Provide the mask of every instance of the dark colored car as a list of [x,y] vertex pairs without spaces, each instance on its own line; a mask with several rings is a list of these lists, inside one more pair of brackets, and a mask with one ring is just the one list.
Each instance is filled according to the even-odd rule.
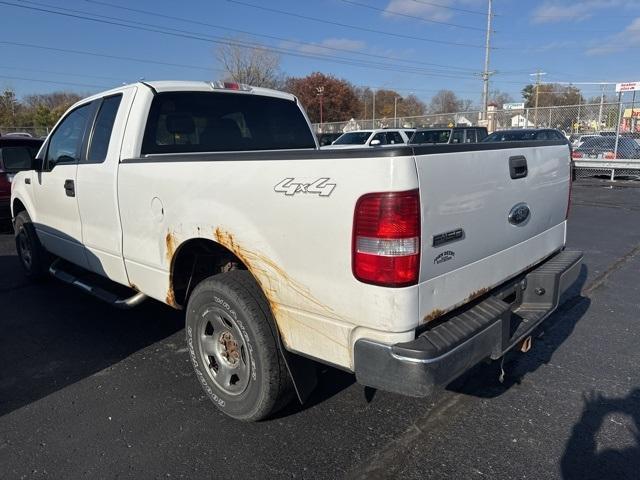
[[318,142],[321,147],[323,146],[330,145],[338,138],[342,135],[342,132],[338,133],[325,133],[317,134]]
[[10,209],[11,183],[15,174],[19,171],[24,170],[28,170],[32,168],[33,161],[44,140],[15,136],[5,136],[0,138],[0,220],[6,220],[10,218]]
[[561,131],[554,129],[514,129],[510,130],[501,130],[493,132],[484,139],[483,142],[494,142],[517,141],[537,141],[560,140],[570,145],[570,143],[566,136]]
[[410,140],[409,144],[446,144],[469,143],[474,143],[482,141],[488,135],[486,127],[454,127],[452,128],[439,128],[417,129]]
[[581,146],[573,151],[572,156],[573,159],[599,159],[603,160],[624,159],[636,159],[640,158],[640,146],[634,139],[625,137],[619,137],[618,141],[617,156],[615,153],[615,147],[616,137],[608,136],[590,138],[584,141]]

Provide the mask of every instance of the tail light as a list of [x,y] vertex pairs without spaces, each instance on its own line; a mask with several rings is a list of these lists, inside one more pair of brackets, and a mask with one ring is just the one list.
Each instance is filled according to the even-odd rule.
[[572,158],[574,159],[578,159],[583,158],[583,153],[578,151],[573,151],[571,155]]
[[247,91],[251,91],[252,89],[250,86],[243,84],[235,82],[223,81],[219,81],[215,82],[210,82],[211,88],[218,90],[226,90]]
[[402,287],[416,284],[418,280],[420,261],[420,203],[418,189],[404,192],[387,192],[366,194],[359,199],[355,207],[352,246],[352,268],[354,276],[362,282],[389,287]]
[[9,180],[8,175],[1,167],[0,170],[0,195],[5,196],[7,196],[11,194],[11,183]]

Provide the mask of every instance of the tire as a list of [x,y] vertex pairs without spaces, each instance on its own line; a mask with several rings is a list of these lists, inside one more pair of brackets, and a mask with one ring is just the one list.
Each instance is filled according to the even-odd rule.
[[22,211],[16,216],[14,225],[16,248],[17,253],[27,278],[35,281],[44,279],[48,274],[48,270],[50,263],[50,257],[48,253],[41,244],[38,238],[34,227],[29,216],[26,211]]
[[243,421],[258,421],[266,418],[288,403],[292,399],[293,388],[286,366],[278,348],[277,330],[266,299],[259,287],[248,271],[236,270],[211,276],[198,284],[188,301],[186,319],[186,338],[192,363],[197,377],[204,391],[219,409],[229,416]]

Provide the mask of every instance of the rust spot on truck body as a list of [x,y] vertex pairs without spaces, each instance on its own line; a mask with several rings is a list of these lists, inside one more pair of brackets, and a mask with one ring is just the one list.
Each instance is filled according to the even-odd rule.
[[[471,293],[465,300],[458,304],[453,308],[457,308],[457,306],[461,306],[471,302],[481,297],[490,291],[490,288],[486,287],[477,290]],[[422,323],[423,324],[434,321],[449,310],[445,310],[436,308],[424,317]]]
[[174,234],[170,231],[168,231],[165,237],[165,247],[166,245],[165,258],[169,265],[169,285],[166,296],[165,301],[166,303],[174,308],[179,308],[175,298],[175,294],[173,288],[173,259],[176,249],[176,240]]
[[423,318],[423,323],[427,323],[432,321],[439,317],[445,313],[445,311],[441,309],[435,309],[432,311]]
[[484,295],[490,291],[490,288],[486,287],[475,291],[470,294],[466,299],[464,303],[467,303],[472,301]]
[[[333,318],[339,318],[332,309],[315,298],[308,289],[291,278],[285,270],[263,254],[241,247],[232,234],[218,227],[213,230],[214,239],[220,244],[224,246],[237,256],[252,274],[258,283],[268,302],[284,343],[287,344],[287,333],[291,331],[291,323],[288,312],[279,308],[280,301],[278,294],[282,286],[293,291],[297,295],[303,299],[307,305],[317,312]],[[345,346],[322,331],[304,321],[303,328],[311,330],[345,348]]]

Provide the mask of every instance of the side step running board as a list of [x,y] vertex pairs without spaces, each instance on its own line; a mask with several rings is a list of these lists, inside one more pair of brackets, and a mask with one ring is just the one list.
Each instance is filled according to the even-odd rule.
[[57,279],[81,289],[87,293],[120,309],[129,309],[139,305],[148,298],[144,293],[139,292],[128,298],[122,298],[100,287],[90,285],[74,275],[63,270],[58,267],[59,258],[50,266],[49,273]]

